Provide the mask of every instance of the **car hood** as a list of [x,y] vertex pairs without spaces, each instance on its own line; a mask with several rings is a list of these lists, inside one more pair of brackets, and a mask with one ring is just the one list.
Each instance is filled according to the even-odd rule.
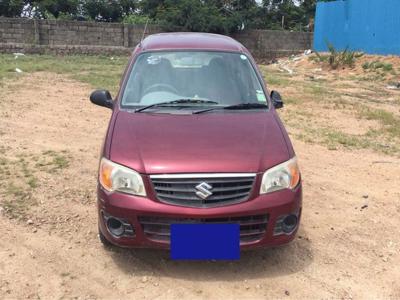
[[261,172],[279,163],[289,159],[288,149],[282,132],[272,112],[232,112],[210,113],[195,115],[133,113],[125,111],[120,111],[115,122],[110,150],[110,160],[129,167],[143,174],[194,173],[222,173]]

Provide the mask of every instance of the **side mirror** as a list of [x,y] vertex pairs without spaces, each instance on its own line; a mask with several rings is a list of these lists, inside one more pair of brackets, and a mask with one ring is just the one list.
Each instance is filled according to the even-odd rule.
[[273,106],[277,109],[283,108],[284,104],[282,100],[282,98],[278,91],[272,91],[270,96],[272,100]]
[[92,92],[90,96],[90,101],[94,104],[108,108],[112,109],[114,104],[113,101],[112,97],[109,91],[105,90],[96,90]]

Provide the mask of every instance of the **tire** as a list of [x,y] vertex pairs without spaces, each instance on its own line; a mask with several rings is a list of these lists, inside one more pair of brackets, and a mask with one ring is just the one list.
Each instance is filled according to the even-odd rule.
[[99,228],[98,231],[98,236],[100,241],[104,247],[109,248],[113,247],[113,244],[107,240],[107,239],[103,234]]

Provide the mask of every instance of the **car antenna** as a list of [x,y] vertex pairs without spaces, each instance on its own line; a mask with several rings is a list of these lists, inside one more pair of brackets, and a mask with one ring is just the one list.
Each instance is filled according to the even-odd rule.
[[144,30],[142,35],[141,42],[143,41],[146,33],[149,20],[149,18],[147,18]]

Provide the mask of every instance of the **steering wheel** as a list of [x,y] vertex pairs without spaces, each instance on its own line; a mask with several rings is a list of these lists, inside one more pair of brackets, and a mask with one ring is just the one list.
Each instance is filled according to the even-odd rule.
[[166,90],[175,94],[179,94],[178,90],[174,87],[172,85],[161,83],[157,83],[150,86],[144,90],[143,95],[145,95],[153,91],[154,90],[159,91],[159,89]]

